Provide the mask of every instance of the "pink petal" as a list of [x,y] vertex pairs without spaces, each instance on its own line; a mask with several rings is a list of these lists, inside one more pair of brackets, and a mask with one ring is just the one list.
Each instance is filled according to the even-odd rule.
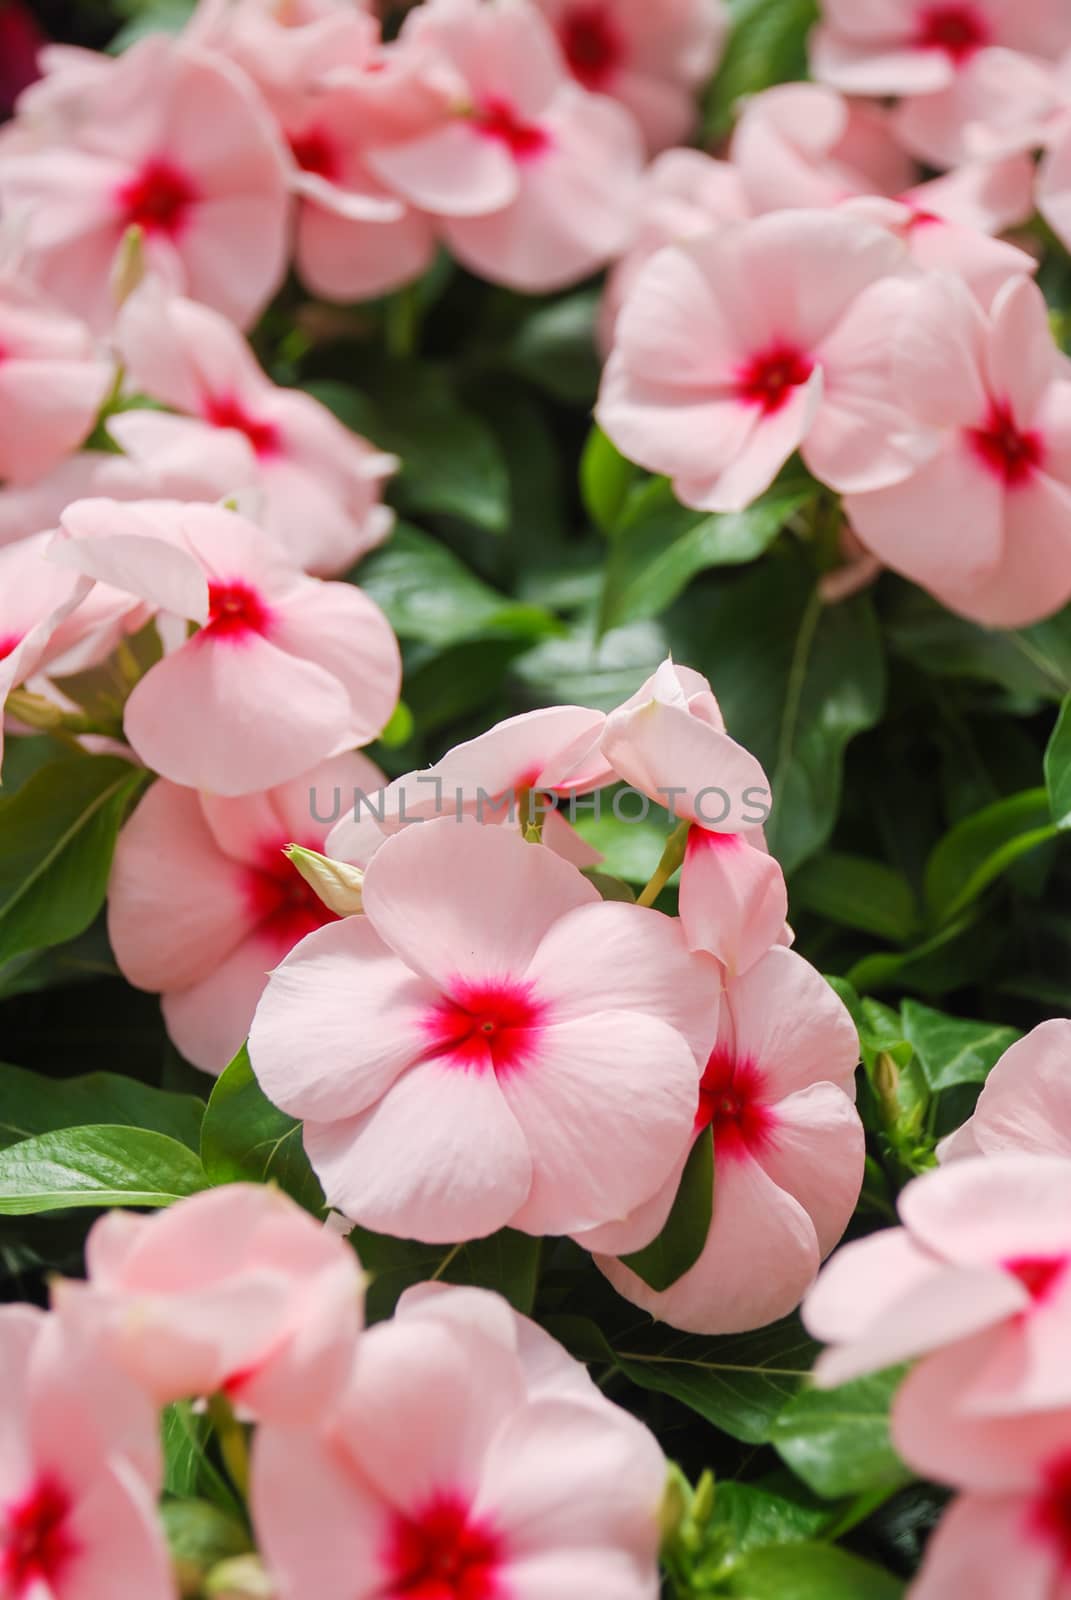
[[980,1162],[957,1163],[912,1181],[902,1193],[899,1204],[901,1219],[921,1245],[939,1255],[963,1264],[993,1264],[1009,1259],[1071,1253],[1071,1165],[1054,1156],[1007,1154]]
[[1013,1594],[1016,1600],[1063,1600],[1059,1553],[1028,1534],[1030,1504],[1023,1497],[967,1495],[952,1504],[929,1542],[921,1573],[912,1588],[912,1600],[948,1600],[948,1596],[969,1595],[971,1600],[1005,1600]]
[[619,1293],[658,1319],[684,1331],[707,1334],[736,1333],[763,1326],[787,1314],[797,1306],[818,1272],[819,1254],[813,1226],[802,1206],[775,1184],[749,1155],[722,1163],[717,1170],[714,1217],[704,1250],[695,1265],[667,1291],[658,1294],[618,1261],[600,1256],[595,1261]]
[[246,1039],[270,971],[279,956],[277,942],[253,933],[206,975],[187,986],[166,989],[161,998],[162,1013],[169,1037],[185,1059],[204,1071],[217,1075],[225,1069]]
[[460,1069],[438,1058],[414,1066],[400,1076],[372,1108],[349,1120],[327,1123],[308,1121],[304,1128],[305,1147],[330,1204],[365,1227],[403,1237],[444,1244],[488,1236],[512,1221],[532,1185],[532,1161],[527,1142],[493,1073]]
[[755,1155],[769,1177],[802,1205],[815,1227],[820,1255],[825,1258],[840,1240],[854,1212],[862,1184],[866,1151],[863,1127],[852,1100],[832,1083],[816,1083],[781,1100],[776,1107],[776,1121],[769,1140]]
[[520,186],[516,168],[505,149],[497,141],[484,137],[466,119],[456,119],[440,129],[404,143],[378,146],[366,152],[368,167],[390,189],[418,209],[440,217],[476,217],[500,210],[514,203]]
[[[310,582],[288,598],[285,609],[281,608],[272,636],[282,649],[329,674],[346,691],[349,701],[349,716],[344,739],[336,738],[332,747],[319,754],[333,754],[339,743],[366,744],[378,735],[395,709],[401,684],[401,660],[397,641],[389,623],[377,605],[353,584]],[[294,776],[293,769],[283,776]],[[315,756],[305,766],[319,758]]]
[[600,900],[595,888],[572,866],[551,852],[525,842],[514,829],[484,827],[470,818],[459,822],[445,818],[408,827],[386,841],[368,866],[363,891],[365,911],[377,931],[404,960],[443,986],[458,977],[479,981],[495,978],[521,980],[547,932],[565,913]]
[[791,950],[779,946],[770,949],[760,961],[726,988],[723,1028],[729,1020],[735,1057],[753,1062],[765,1080],[765,1097],[774,1102],[819,1082],[835,1084],[854,1099],[854,1074],[859,1058],[859,1040],[847,1008],[813,966]]
[[698,1098],[698,1073],[694,1054],[680,1034],[652,1016],[619,1010],[602,1012],[543,1028],[532,1067],[503,1076],[500,1087],[531,1151],[533,1173],[530,1194],[513,1217],[512,1225],[532,1233],[566,1234],[623,1219],[655,1193],[690,1140]]
[[690,832],[680,883],[680,920],[690,948],[714,954],[732,977],[752,967],[778,939],[787,915],[787,891],[780,865],[765,848],[760,829],[736,834],[717,834],[695,827]]
[[1056,1019],[1044,1022],[1007,1050],[990,1073],[982,1091],[968,1126],[980,1152],[990,1155],[1015,1150],[1071,1156],[1071,1020]]
[[78,1552],[69,1569],[64,1571],[55,1590],[57,1600],[113,1600],[117,1570],[135,1588],[140,1600],[172,1600],[175,1579],[153,1498],[128,1465],[120,1459],[98,1464],[96,1480],[86,1496],[76,1505],[70,1519],[70,1532]]
[[687,711],[652,699],[636,710],[613,712],[608,719],[601,749],[621,779],[669,808],[675,815],[719,832],[736,833],[753,819],[754,797],[768,802],[770,790],[767,778],[758,760],[730,737]]
[[427,1047],[419,1024],[438,994],[398,959],[380,939],[370,919],[358,915],[330,924],[305,938],[273,972],[250,1029],[250,1056],[256,1076],[270,1099],[293,1116],[323,1120],[352,1117],[375,1103]]

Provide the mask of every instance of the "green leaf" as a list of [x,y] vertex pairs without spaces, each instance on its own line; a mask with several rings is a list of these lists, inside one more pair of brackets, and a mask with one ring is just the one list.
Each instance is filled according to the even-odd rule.
[[902,1600],[904,1585],[885,1571],[834,1546],[819,1544],[793,1544],[757,1550],[745,1557],[732,1573],[725,1592],[739,1600]]
[[1058,722],[1045,756],[1045,773],[1052,814],[1056,827],[1062,830],[1071,828],[1071,694],[1064,702]]
[[208,1572],[221,1561],[249,1551],[251,1546],[248,1529],[235,1517],[209,1501],[196,1499],[165,1500],[160,1509],[160,1517],[181,1595],[198,1595],[203,1593],[201,1585]]
[[827,851],[805,864],[792,881],[792,902],[840,925],[855,929],[895,943],[906,943],[918,930],[919,921],[914,894],[906,879],[885,864],[835,851]]
[[123,1076],[103,1072],[67,1079],[55,1079],[18,1067],[0,1064],[0,1149],[42,1133],[90,1124],[139,1127],[168,1135],[196,1152],[199,1147],[201,1121],[205,1107],[195,1096],[168,1093]]
[[217,1185],[234,1182],[275,1183],[311,1213],[320,1214],[325,1204],[322,1191],[303,1148],[301,1123],[281,1112],[266,1098],[255,1077],[245,1045],[217,1081],[210,1096],[201,1131],[201,1157],[208,1183]]
[[730,129],[738,100],[779,83],[808,77],[807,34],[818,18],[817,0],[736,0],[732,7],[733,28],[725,55],[711,90],[706,110],[705,131],[709,137],[721,137]]
[[622,1258],[625,1265],[656,1291],[664,1291],[681,1278],[699,1259],[707,1240],[712,1217],[715,1176],[713,1138],[708,1128],[695,1142],[686,1164],[671,1212],[660,1234],[642,1250]]
[[204,1497],[228,1513],[240,1512],[241,1508],[229,1483],[211,1459],[208,1449],[213,1430],[207,1411],[195,1408],[193,1401],[179,1401],[164,1407],[161,1417],[161,1436],[164,1464],[164,1492],[181,1498]]
[[953,615],[916,586],[886,578],[883,584],[893,600],[884,617],[886,633],[893,650],[933,676],[996,683],[1016,697],[1060,701],[1071,691],[1071,605],[1048,620],[1021,631],[990,630]]
[[724,1481],[717,1484],[710,1530],[724,1533],[733,1551],[743,1554],[755,1549],[798,1543],[816,1537],[831,1518],[830,1507],[806,1505],[747,1483]]
[[793,1317],[751,1334],[712,1339],[674,1333],[661,1325],[651,1325],[610,1342],[593,1320],[568,1316],[547,1318],[548,1329],[582,1360],[613,1365],[639,1387],[672,1396],[724,1432],[745,1443],[760,1444],[769,1440],[775,1418],[809,1378],[818,1349]]
[[877,724],[885,705],[885,676],[881,638],[869,596],[862,595],[833,606],[822,605],[806,560],[797,551],[778,548],[763,562],[729,577],[704,601],[701,631],[677,654],[708,675],[732,736],[761,759],[772,785],[774,807],[767,830],[770,847],[790,873],[826,844],[840,808],[844,748],[855,735]]
[[675,502],[667,484],[660,495],[645,496],[631,516],[627,511],[612,536],[606,569],[600,624],[603,631],[635,619],[657,616],[673,602],[694,576],[706,569],[750,563],[767,549],[795,513],[815,497],[815,484],[797,474],[776,485],[741,513],[717,515],[689,510]]
[[350,1236],[365,1270],[370,1276],[366,1305],[369,1321],[376,1322],[391,1315],[402,1292],[417,1283],[433,1280],[492,1289],[503,1295],[516,1309],[526,1314],[533,1309],[537,1284],[542,1241],[507,1228],[487,1238],[455,1246],[431,1245],[376,1234],[364,1228],[356,1228]]
[[1023,857],[1059,835],[1059,828],[1053,824],[1049,794],[1044,788],[1024,792],[989,806],[955,826],[936,847],[927,865],[925,877],[925,898],[936,923],[950,923],[976,901],[992,883]]
[[901,1007],[903,1034],[915,1050],[929,1087],[936,1092],[961,1084],[983,1083],[998,1060],[1021,1036],[1017,1029],[988,1022],[964,1020],[949,1016],[913,1000],[906,1000]]
[[511,600],[490,587],[468,569],[450,550],[417,528],[399,523],[387,544],[366,559],[354,576],[366,593],[380,605],[400,638],[444,647],[468,640],[491,638],[537,639],[561,631],[555,618],[542,607]]
[[134,1127],[95,1125],[47,1132],[0,1150],[0,1215],[28,1215],[76,1207],[110,1207],[135,1206],[159,1208],[206,1188],[207,1177],[198,1158],[187,1146],[158,1132]]
[[889,1406],[903,1373],[898,1369],[856,1381],[833,1390],[803,1389],[780,1412],[772,1424],[770,1439],[784,1461],[810,1489],[829,1499],[883,1489],[894,1489],[911,1478],[893,1449],[889,1436]]
[[565,404],[591,406],[598,390],[601,368],[595,333],[596,320],[601,303],[601,290],[584,289],[542,306],[527,317],[506,351],[508,364],[520,374]]
[[362,391],[331,380],[317,380],[304,386],[345,424],[400,457],[402,466],[392,486],[392,496],[403,511],[455,515],[489,532],[500,533],[508,527],[510,506],[509,479],[503,454],[491,430],[460,402],[446,368],[432,364],[395,359],[362,376]]
[[53,762],[34,773],[14,795],[0,797],[0,964],[23,951],[48,948],[76,937],[89,926],[104,902],[116,837],[130,803],[147,775],[120,758],[109,756],[77,756]]
[[614,792],[598,791],[594,797],[578,797],[575,805],[563,804],[562,811],[576,826],[582,838],[602,855],[600,870],[633,885],[642,886],[648,882],[659,864],[673,825],[664,809],[652,806],[648,815],[629,821],[637,804],[634,800],[622,801],[620,817],[613,812]]
[[580,487],[583,504],[596,527],[609,534],[615,527],[627,500],[629,488],[636,476],[637,469],[622,455],[597,425],[593,425],[586,441],[580,464]]

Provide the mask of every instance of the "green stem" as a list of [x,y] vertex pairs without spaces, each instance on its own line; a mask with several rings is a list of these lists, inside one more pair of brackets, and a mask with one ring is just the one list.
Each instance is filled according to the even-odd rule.
[[417,347],[420,324],[420,304],[416,285],[411,285],[392,295],[386,303],[384,329],[386,346],[389,356],[403,359],[414,355]]
[[691,823],[686,820],[681,822],[669,837],[658,866],[637,902],[640,906],[651,907],[683,862]]
[[246,1430],[236,1417],[229,1401],[221,1394],[216,1394],[209,1401],[209,1415],[216,1431],[223,1459],[232,1482],[244,1500],[248,1498],[249,1484],[249,1460]]
[[464,1243],[458,1243],[449,1250],[440,1262],[431,1276],[431,1281],[439,1281],[464,1247]]

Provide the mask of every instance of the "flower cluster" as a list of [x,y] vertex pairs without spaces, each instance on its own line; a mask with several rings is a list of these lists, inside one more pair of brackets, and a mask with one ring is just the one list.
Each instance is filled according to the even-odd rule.
[[915,1470],[960,1492],[932,1541],[912,1600],[942,1600],[956,1592],[993,1600],[1013,1592],[1027,1600],[1048,1600],[1064,1583],[1071,1549],[1071,1395],[1064,1358],[1071,1325],[1071,1175],[1068,1088],[1071,1079],[1071,1021],[1053,1019],[1007,1050],[987,1080],[974,1115],[942,1148],[943,1165],[906,1187],[899,1200],[902,1226],[843,1247],[807,1299],[804,1318],[814,1335],[832,1344],[815,1369],[819,1383],[834,1384],[907,1361],[916,1363],[896,1394],[891,1421],[897,1450]]
[[0,1463],[0,1589],[11,1600],[46,1594],[58,1600],[103,1600],[121,1586],[144,1600],[176,1600],[176,1583],[156,1504],[162,1487],[159,1411],[175,1401],[208,1400],[234,1490],[246,1496],[254,1535],[272,1592],[283,1600],[400,1596],[582,1595],[610,1575],[622,1600],[653,1600],[665,1462],[649,1431],[605,1399],[580,1366],[546,1334],[489,1291],[425,1284],[405,1293],[392,1320],[362,1333],[363,1276],[354,1250],[275,1189],[234,1184],[184,1201],[153,1220],[114,1213],[95,1224],[87,1242],[87,1281],[56,1281],[49,1314],[24,1305],[0,1310],[0,1357],[9,1399]]

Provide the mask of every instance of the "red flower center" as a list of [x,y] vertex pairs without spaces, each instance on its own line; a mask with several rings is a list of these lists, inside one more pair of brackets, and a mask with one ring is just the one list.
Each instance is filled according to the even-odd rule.
[[247,412],[238,398],[230,394],[207,395],[203,402],[203,418],[217,428],[229,428],[241,432],[249,441],[258,457],[266,457],[276,453],[280,446],[278,430],[273,423],[260,421]]
[[969,441],[978,457],[1006,486],[1017,487],[1031,480],[1036,469],[1040,467],[1045,452],[1041,435],[1035,431],[1024,431],[1019,428],[1007,402],[993,402],[985,427],[968,430]]
[[144,166],[137,175],[120,188],[117,198],[125,225],[138,225],[147,233],[163,233],[174,237],[180,232],[188,217],[189,208],[199,199],[197,190],[184,173],[165,159],[153,159]]
[[14,1600],[43,1584],[52,1587],[78,1549],[68,1525],[71,1506],[68,1494],[52,1480],[43,1478],[23,1500],[0,1511],[0,1589]]
[[1044,1474],[1044,1487],[1039,1497],[1030,1508],[1029,1521],[1030,1529],[1051,1548],[1055,1546],[1065,1572],[1071,1568],[1071,1454],[1058,1458],[1049,1464]]
[[597,91],[605,87],[622,63],[626,54],[625,42],[605,4],[578,4],[566,12],[559,26],[559,36],[563,51],[574,76],[589,90]]
[[740,1156],[760,1150],[769,1140],[776,1122],[775,1114],[764,1100],[765,1076],[748,1058],[738,1058],[722,1047],[716,1047],[710,1057],[700,1085],[700,1099],[696,1119],[696,1131],[711,1127],[713,1134],[716,1158]]
[[503,143],[515,159],[523,162],[544,153],[550,146],[550,137],[539,125],[523,121],[507,101],[498,97],[492,97],[485,100],[475,115],[475,126],[480,133]]
[[958,67],[990,42],[990,30],[987,20],[975,6],[968,4],[938,4],[926,7],[919,15],[916,36],[917,48],[943,50]]
[[1067,1258],[1020,1258],[1004,1263],[1005,1269],[1019,1280],[1027,1290],[1036,1303],[1046,1300],[1066,1272],[1069,1264]]
[[290,134],[288,141],[294,158],[302,169],[330,180],[338,175],[339,167],[338,154],[332,142],[323,130],[314,126]]
[[433,1053],[466,1070],[508,1072],[525,1066],[531,1059],[545,1015],[544,1007],[533,997],[529,984],[508,980],[499,980],[482,984],[459,982],[424,1016],[423,1027]]
[[271,611],[261,597],[250,585],[240,581],[229,583],[209,583],[209,621],[201,633],[217,640],[223,638],[240,639],[252,633],[263,635],[267,632],[271,621]]
[[390,1600],[501,1600],[503,1592],[498,1575],[503,1561],[502,1542],[488,1525],[475,1521],[459,1496],[439,1495],[414,1517],[397,1516],[386,1557]]
[[[310,933],[338,919],[281,852],[288,839],[282,839],[277,846],[265,846],[260,866],[248,870],[246,888],[251,908],[257,919],[259,933],[271,939],[283,955]],[[309,844],[308,848],[321,849],[321,839]]]
[[737,397],[747,403],[758,405],[767,417],[780,411],[787,401],[793,389],[807,383],[814,371],[815,361],[800,349],[785,342],[778,342],[754,357],[739,373],[736,388]]
[[0,662],[10,656],[21,642],[21,637],[17,635],[11,635],[7,636],[0,636]]

